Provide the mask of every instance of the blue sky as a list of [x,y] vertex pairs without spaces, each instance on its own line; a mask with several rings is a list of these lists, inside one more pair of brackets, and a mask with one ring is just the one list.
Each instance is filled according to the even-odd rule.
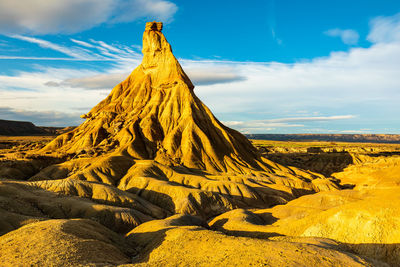
[[344,0],[327,1],[313,0],[196,1],[150,0],[52,0],[30,0],[24,1],[0,0],[0,119],[29,120],[38,125],[60,126],[77,125],[83,121],[78,117],[103,99],[117,83],[123,80],[141,61],[141,41],[145,21],[164,21],[164,33],[172,46],[174,53],[196,86],[195,92],[226,125],[246,133],[400,133],[400,15],[400,1]]

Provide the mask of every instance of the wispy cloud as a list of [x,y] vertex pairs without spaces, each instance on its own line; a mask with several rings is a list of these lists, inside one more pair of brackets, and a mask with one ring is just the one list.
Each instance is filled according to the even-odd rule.
[[349,29],[344,29],[334,28],[336,29],[331,29],[324,32],[327,35],[333,37],[340,37],[343,43],[350,45],[354,45],[358,43],[359,38],[359,34],[355,30]]
[[2,0],[0,3],[0,34],[43,34],[66,33],[73,33],[83,31],[94,27],[103,23],[117,23],[134,21],[140,18],[156,19],[165,21],[170,20],[178,9],[174,3],[164,0],[72,0],[68,1],[62,0],[53,0],[49,1],[41,0],[17,1],[13,0]]
[[268,0],[268,5],[267,12],[266,16],[268,25],[271,35],[272,39],[279,45],[283,44],[282,43],[282,41],[277,35],[276,22],[276,18],[275,13],[276,15],[275,4],[275,0],[270,0],[269,2]]
[[367,37],[368,40],[373,43],[387,43],[400,42],[400,13],[390,16],[386,17],[382,16],[372,19],[370,23],[371,27],[371,30]]
[[133,59],[136,60],[142,57],[141,54],[138,53],[132,50],[130,47],[121,45],[117,46],[108,44],[103,41],[99,41],[91,39],[89,40],[94,44],[95,44],[94,48],[95,48],[100,51],[100,52],[103,56],[108,57],[115,60],[129,60]]
[[78,40],[71,38],[70,40],[75,43],[81,46],[87,47],[90,48],[95,48],[95,46],[87,42],[86,42],[79,40]]
[[45,61],[49,60],[54,61],[81,61],[80,59],[67,57],[45,57],[19,56],[12,56],[0,55],[0,59],[9,60],[15,59],[22,60],[41,60]]
[[83,50],[69,47],[62,46],[42,39],[31,37],[19,35],[10,35],[9,37],[16,39],[22,40],[27,42],[36,44],[43,48],[45,48],[60,52],[73,58],[81,60],[84,59],[90,59],[88,60],[95,59],[95,58],[90,55]]
[[120,45],[117,47],[106,43],[102,41],[98,41],[91,39],[92,44],[84,41],[74,39],[70,39],[71,41],[80,46],[70,46],[60,45],[40,38],[18,35],[11,35],[8,37],[39,45],[43,48],[59,52],[70,57],[65,58],[55,57],[42,57],[20,56],[8,56],[0,55],[0,59],[10,59],[43,60],[62,60],[85,61],[127,61],[136,62],[141,58],[140,54],[134,51],[127,46]]

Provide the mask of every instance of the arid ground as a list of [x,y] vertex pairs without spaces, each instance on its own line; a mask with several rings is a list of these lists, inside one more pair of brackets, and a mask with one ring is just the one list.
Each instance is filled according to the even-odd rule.
[[10,137],[2,136],[0,155],[1,221],[0,228],[1,262],[3,266],[28,265],[126,264],[151,265],[236,265],[240,266],[264,264],[274,266],[297,266],[315,264],[323,266],[396,266],[400,259],[398,242],[400,234],[398,230],[400,144],[310,142],[287,142],[256,140],[251,141],[265,157],[285,166],[295,166],[333,178],[340,188],[305,195],[268,208],[245,206],[203,217],[195,212],[183,212],[194,216],[178,214],[167,207],[168,199],[164,198],[165,204],[154,205],[156,195],[147,199],[145,194],[122,191],[111,185],[68,180],[34,182],[32,178],[42,170],[55,163],[64,162],[68,159],[50,156],[30,157],[27,151],[44,147],[54,136],[38,136]]

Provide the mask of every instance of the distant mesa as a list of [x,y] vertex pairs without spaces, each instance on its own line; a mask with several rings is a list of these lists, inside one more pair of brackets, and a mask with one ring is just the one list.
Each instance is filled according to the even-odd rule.
[[35,126],[32,122],[22,121],[4,120],[0,120],[0,135],[7,136],[27,136],[31,135],[33,136],[38,135],[36,136],[43,135],[58,135],[69,131],[75,128],[74,126],[64,127],[57,127]]
[[42,129],[34,125],[32,122],[21,121],[1,120],[0,121],[0,135],[16,136],[17,135],[46,135],[49,133]]

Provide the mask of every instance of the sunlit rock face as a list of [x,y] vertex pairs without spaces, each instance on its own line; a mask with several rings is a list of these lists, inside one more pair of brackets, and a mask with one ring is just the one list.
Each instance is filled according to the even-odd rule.
[[116,86],[107,98],[94,107],[89,113],[83,116],[88,120],[75,130],[58,138],[45,148],[46,151],[58,149],[69,153],[74,153],[93,150],[100,153],[112,151],[117,151],[121,154],[128,155],[136,159],[153,159],[162,164],[189,167],[213,172],[248,173],[252,171],[269,169],[262,161],[254,148],[246,138],[237,132],[222,125],[205,105],[194,94],[194,86],[173,54],[171,47],[162,33],[162,22],[148,22],[143,36],[143,61],[131,74],[127,79]]
[[83,116],[87,120],[75,129],[58,137],[41,150],[42,153],[72,154],[79,158],[45,169],[30,179],[32,180],[55,179],[64,178],[106,183],[136,194],[161,207],[169,213],[185,213],[209,217],[234,208],[261,207],[282,204],[301,195],[324,190],[338,189],[336,185],[321,175],[294,168],[281,166],[264,158],[242,134],[223,125],[197,97],[194,92],[194,86],[173,54],[171,47],[162,33],[162,22],[148,22],[143,35],[143,61],[129,76],[126,80],[115,86],[109,95],[89,112]]

